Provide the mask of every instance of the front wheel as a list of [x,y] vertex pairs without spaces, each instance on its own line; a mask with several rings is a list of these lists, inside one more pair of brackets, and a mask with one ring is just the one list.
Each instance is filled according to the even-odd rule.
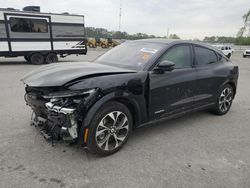
[[222,115],[226,114],[229,110],[232,104],[233,99],[234,95],[234,91],[231,85],[227,84],[221,89],[221,91],[216,102],[216,105],[213,111],[214,113],[218,115]]
[[132,126],[132,116],[130,112],[126,106],[120,103],[116,102],[110,102],[105,105],[98,111],[94,117],[92,122],[91,122],[89,130],[89,134],[87,146],[91,152],[100,155],[109,155],[114,153],[121,149],[126,142],[130,134]]
[[100,46],[103,48],[107,48],[108,47],[104,44]]

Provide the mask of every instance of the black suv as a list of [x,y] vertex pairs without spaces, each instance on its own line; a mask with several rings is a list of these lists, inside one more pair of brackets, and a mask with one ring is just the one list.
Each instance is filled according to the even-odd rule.
[[42,133],[46,139],[61,139],[70,143],[78,141],[95,153],[102,155],[107,155],[116,152],[124,145],[133,129],[146,123],[163,118],[168,119],[199,110],[210,109],[218,115],[226,114],[230,108],[235,97],[238,77],[238,68],[218,50],[210,46],[200,43],[178,40],[150,39],[126,42],[106,53],[93,62],[62,63],[43,66],[27,75],[22,80],[26,85],[26,92],[25,97],[26,103],[33,109],[32,124],[40,128]]

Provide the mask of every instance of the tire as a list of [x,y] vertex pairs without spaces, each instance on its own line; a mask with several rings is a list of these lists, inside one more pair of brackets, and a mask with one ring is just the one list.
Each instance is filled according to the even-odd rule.
[[120,103],[116,102],[109,102],[101,107],[95,115],[89,127],[89,133],[88,137],[87,146],[91,153],[103,156],[109,155],[114,153],[120,150],[127,141],[132,129],[132,116],[130,112],[126,106]]
[[223,115],[227,113],[230,109],[232,104],[234,95],[234,91],[231,85],[227,84],[226,85],[222,87],[217,98],[215,108],[213,110],[214,113],[218,115]]
[[24,59],[28,62],[30,62],[30,57],[28,56],[24,56]]
[[44,56],[40,53],[35,53],[30,56],[30,61],[32,64],[39,65],[43,64],[45,59],[44,60]]
[[51,63],[55,63],[58,62],[58,58],[57,54],[53,53],[50,53],[46,55],[45,62],[49,64]]
[[230,52],[227,56],[230,60],[231,54],[231,53]]
[[244,56],[243,54],[243,58],[246,58],[245,54]]

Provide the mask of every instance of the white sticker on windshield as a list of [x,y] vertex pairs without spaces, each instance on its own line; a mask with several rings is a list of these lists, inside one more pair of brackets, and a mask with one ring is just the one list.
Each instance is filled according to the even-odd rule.
[[156,49],[146,48],[142,48],[140,51],[148,53],[155,53],[159,50]]

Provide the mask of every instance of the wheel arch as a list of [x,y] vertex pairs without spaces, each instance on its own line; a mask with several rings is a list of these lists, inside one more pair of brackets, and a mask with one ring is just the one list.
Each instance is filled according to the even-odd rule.
[[233,89],[234,93],[233,98],[235,97],[236,93],[236,84],[234,82],[230,81],[228,82],[224,85],[229,84]]
[[133,120],[133,129],[134,129],[140,124],[141,120],[141,116],[139,110],[139,106],[137,106],[137,104],[126,98],[121,97],[118,97],[113,99],[109,100],[111,101],[115,101],[120,103],[126,106],[129,110],[132,116]]
[[118,102],[124,105],[128,108],[131,113],[133,120],[133,129],[140,124],[142,119],[140,111],[140,107],[138,103],[132,97],[116,96],[115,93],[111,93],[103,97],[94,104],[88,111],[84,118],[83,123],[83,127],[85,127],[85,128],[89,126],[92,120],[97,112],[101,107],[109,102],[113,101]]
[[233,99],[235,97],[237,88],[236,83],[235,85],[234,81],[230,80],[225,81],[221,86],[220,86],[218,91],[220,91],[225,85],[229,85],[233,88],[234,94]]
[[116,93],[111,93],[107,95],[106,95],[96,102],[93,105],[87,112],[84,117],[81,124],[78,140],[79,142],[82,146],[86,146],[85,138],[85,134],[86,130],[88,130],[91,123],[91,122],[100,108],[104,105],[110,102],[115,101],[113,102],[118,102],[124,105],[128,108],[131,113],[133,120],[133,129],[132,127],[133,131],[139,123],[140,125],[141,119],[141,115],[139,109],[139,105],[134,104],[131,100],[126,97],[118,97],[114,94]]

